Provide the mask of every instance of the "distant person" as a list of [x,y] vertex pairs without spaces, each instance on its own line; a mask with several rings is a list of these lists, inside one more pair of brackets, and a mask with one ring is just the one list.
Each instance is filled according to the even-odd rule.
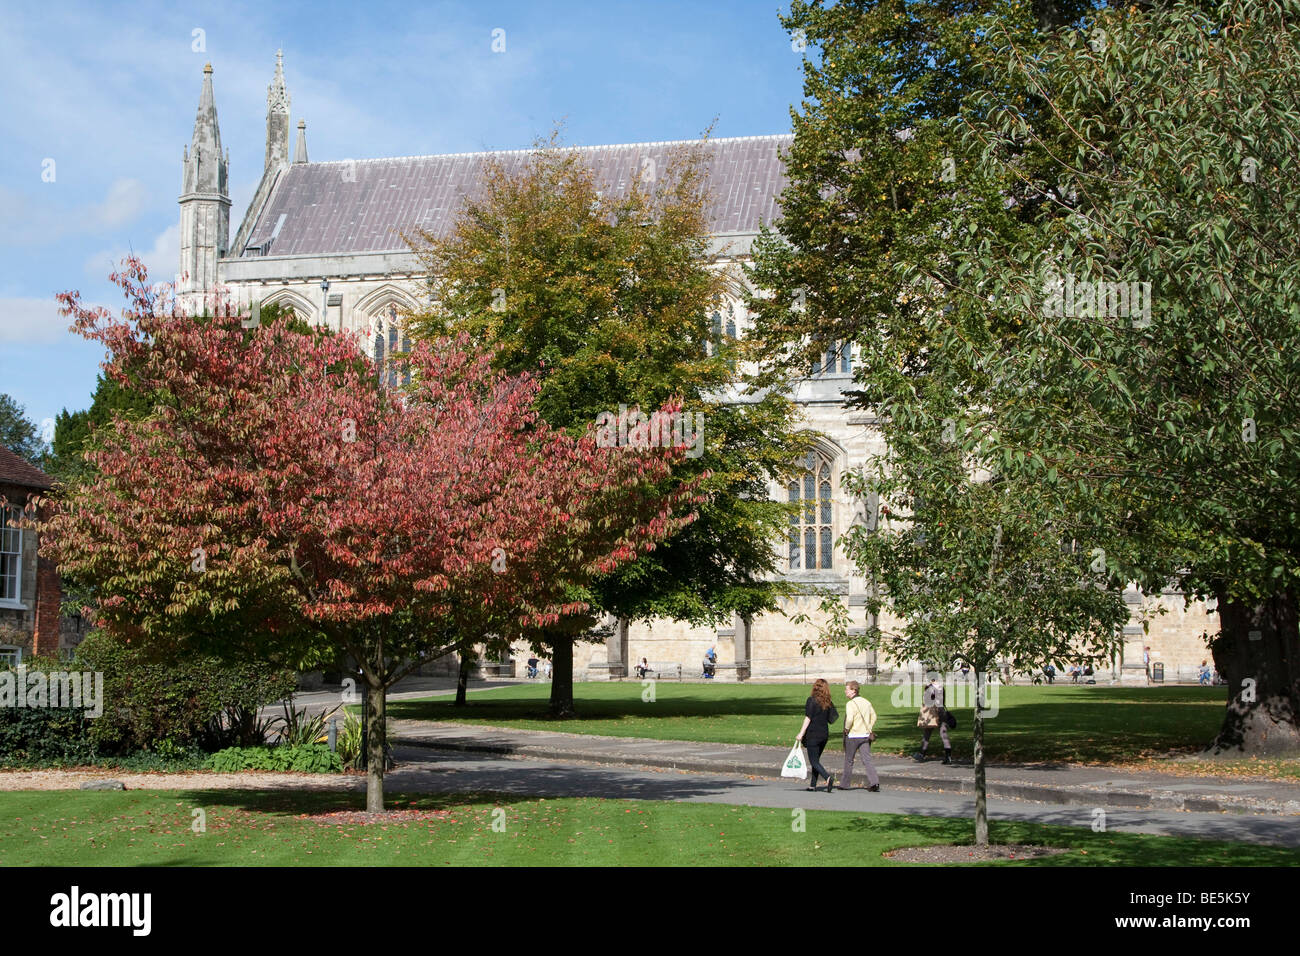
[[1049,663],[1043,668],[1043,672],[1046,677],[1049,684],[1053,684],[1056,672],[1054,666]]
[[937,683],[937,679],[932,677],[923,693],[922,706],[917,726],[923,728],[923,739],[920,750],[915,754],[913,759],[924,763],[927,759],[927,751],[933,730],[938,727],[945,754],[942,764],[951,764],[951,742],[948,734],[947,715],[945,705],[944,689]]
[[1147,686],[1151,685],[1151,669],[1150,665],[1151,661],[1150,646],[1145,646],[1142,657]]
[[1210,685],[1212,682],[1212,672],[1208,665],[1207,660],[1203,660],[1200,665],[1198,672],[1198,683],[1202,685]]
[[1070,666],[1067,672],[1073,683],[1077,684],[1082,673],[1081,667],[1077,663]]
[[870,702],[859,696],[860,686],[859,681],[849,681],[845,683],[846,705],[844,728],[844,741],[845,759],[841,782],[841,789],[850,788],[855,755],[861,754],[867,775],[869,792],[879,792],[879,778],[872,761],[871,743],[875,738],[873,729],[877,716]]
[[548,659],[544,659],[541,663],[541,673],[543,678],[548,680],[551,678],[553,669],[552,662]]
[[705,653],[703,664],[703,677],[706,679],[713,679],[716,675],[716,666],[717,656],[715,647],[711,646]]
[[796,740],[806,746],[811,773],[811,785],[806,789],[816,791],[819,776],[826,778],[826,793],[833,791],[833,776],[821,765],[820,758],[829,739],[829,725],[838,720],[839,715],[831,699],[828,682],[820,678],[814,681],[811,693],[805,704],[805,716]]
[[538,677],[539,672],[538,670],[539,660],[536,656],[528,658],[527,663],[527,667],[526,674],[529,679],[534,679]]
[[644,679],[649,670],[647,659],[643,657],[641,662],[635,666],[635,671],[638,677],[639,678]]

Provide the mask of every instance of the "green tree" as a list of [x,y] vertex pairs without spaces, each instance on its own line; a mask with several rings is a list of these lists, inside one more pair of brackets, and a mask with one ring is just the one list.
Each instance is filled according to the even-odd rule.
[[[971,236],[994,242],[1030,229],[1046,196],[1009,204],[1001,183],[970,176],[979,148],[953,130],[974,95],[1018,103],[1030,128],[1049,122],[1030,82],[988,70],[988,37],[995,25],[1031,57],[1059,32],[1070,32],[1091,3],[958,3],[931,0],[837,3],[795,2],[782,24],[809,44],[803,101],[795,112],[781,227],[760,237],[751,274],[754,287],[773,293],[753,297],[752,353],[764,363],[763,382],[790,375],[835,342],[856,341],[861,354],[852,402],[875,413],[888,455],[843,478],[846,489],[879,502],[884,518],[849,531],[840,543],[873,587],[868,606],[874,625],[861,637],[849,638],[847,610],[833,598],[820,643],[887,650],[895,660],[920,659],[945,668],[965,661],[981,687],[999,662],[1032,671],[1053,660],[1095,660],[1114,651],[1126,612],[1112,578],[1096,571],[1093,555],[1104,522],[1076,513],[1073,502],[972,452],[961,428],[984,410],[993,396],[992,377],[972,356],[942,347],[948,328],[975,338],[994,351],[1016,341],[1015,321],[948,292],[967,278]],[[984,706],[975,700],[976,839],[987,842],[983,756]],[[1045,158],[1022,157],[1027,169]]]
[[775,542],[784,531],[785,506],[770,500],[767,482],[787,472],[801,445],[791,434],[794,407],[779,389],[735,400],[737,343],[717,332],[724,295],[733,281],[710,250],[701,158],[694,147],[677,148],[655,177],[634,176],[626,195],[604,194],[581,153],[560,148],[554,138],[538,147],[518,172],[489,163],[480,197],[468,203],[448,235],[416,235],[411,242],[432,276],[435,307],[412,320],[418,337],[460,332],[496,353],[498,366],[509,373],[538,372],[543,385],[534,406],[547,423],[575,434],[626,406],[650,412],[676,400],[700,427],[663,491],[694,481],[696,520],[661,547],[616,572],[570,593],[593,608],[590,616],[534,636],[535,647],[551,649],[554,660],[551,709],[556,716],[572,715],[572,641],[603,612],[629,620],[663,616],[699,623],[751,616],[774,607],[784,587],[775,579]]
[[[976,94],[959,130],[978,162],[971,175],[1004,196],[1043,197],[1030,228],[1001,237],[982,232],[963,249],[970,271],[946,294],[1017,325],[1016,337],[996,343],[970,336],[955,322],[937,329],[939,352],[988,374],[988,407],[968,422],[966,449],[1030,481],[1076,495],[1076,513],[1112,524],[1104,558],[1116,574],[1155,589],[1172,583],[1190,594],[1216,599],[1221,629],[1210,648],[1232,691],[1215,750],[1274,754],[1300,750],[1300,519],[1294,503],[1300,498],[1300,311],[1294,295],[1300,279],[1293,243],[1300,221],[1300,4],[1283,0],[1269,3],[1181,4],[1100,13],[1083,38],[1069,35],[1032,55],[1011,34],[990,30],[988,68],[1003,84],[1033,86],[1049,123],[1027,122],[1020,104]],[[968,234],[976,222],[960,208],[952,230]]]
[[[863,347],[863,402],[880,410],[895,434],[921,434],[946,418],[965,456],[1064,515],[1091,540],[1112,580],[1217,599],[1222,631],[1211,644],[1219,670],[1234,688],[1216,748],[1259,752],[1292,750],[1300,744],[1295,501],[1296,264],[1288,249],[1296,228],[1296,8],[1293,2],[1213,5],[1184,2],[1086,11],[1045,21],[1009,4],[966,9],[947,28],[936,25],[944,4],[796,5],[787,26],[806,29],[824,55],[810,66],[810,96],[797,123],[785,241],[772,236],[759,258],[758,282],[778,290],[756,330],[770,349],[826,329]],[[943,98],[948,72],[960,79],[961,97]]]
[[866,606],[874,625],[859,637],[849,636],[847,612],[837,597],[822,603],[829,620],[818,643],[884,651],[894,660],[921,660],[935,667],[942,677],[959,664],[970,665],[974,684],[956,684],[954,692],[971,691],[976,844],[988,843],[984,742],[987,713],[997,716],[997,673],[1002,666],[1021,672],[1038,670],[1044,663],[1101,663],[1118,649],[1120,629],[1129,616],[1126,605],[1092,557],[1100,531],[1078,526],[1074,515],[1057,511],[1032,487],[986,473],[974,475],[959,443],[948,441],[944,425],[921,433],[885,428],[891,455],[844,479],[848,491],[879,503],[879,515],[843,535],[841,545],[873,587]]
[[37,426],[26,418],[24,407],[7,394],[0,393],[0,444],[6,447],[35,466],[40,467],[44,456],[45,444],[40,435]]

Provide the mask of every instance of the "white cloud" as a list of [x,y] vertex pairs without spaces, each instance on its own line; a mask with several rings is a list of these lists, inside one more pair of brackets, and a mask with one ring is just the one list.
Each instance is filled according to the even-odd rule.
[[143,182],[136,179],[119,178],[110,185],[107,196],[90,210],[90,218],[105,228],[117,227],[133,221],[145,207],[149,199],[147,190]]
[[67,332],[71,322],[67,317],[60,315],[57,302],[52,296],[48,298],[0,298],[0,344],[48,345],[66,341],[73,333]]
[[105,280],[109,274],[120,265],[121,260],[133,251],[143,262],[152,281],[172,281],[175,277],[180,258],[179,224],[173,224],[157,236],[148,250],[134,250],[121,246],[114,246],[95,253],[86,259],[83,269],[89,276]]
[[35,199],[30,195],[0,187],[0,243],[16,245],[35,245],[51,243],[68,236],[91,235],[120,227],[135,220],[149,203],[148,190],[142,181],[131,178],[118,178],[111,183],[103,200],[78,205],[57,207],[43,200],[55,194],[51,188],[34,194],[42,199]]

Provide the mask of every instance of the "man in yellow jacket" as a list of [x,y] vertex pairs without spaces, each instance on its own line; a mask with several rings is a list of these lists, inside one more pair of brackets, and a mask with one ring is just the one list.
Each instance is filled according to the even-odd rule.
[[847,699],[844,722],[844,744],[845,760],[840,789],[847,789],[850,785],[855,755],[861,753],[868,780],[868,791],[879,792],[879,779],[871,758],[871,742],[874,737],[872,732],[877,716],[870,702],[859,696],[860,684],[856,681],[848,681],[844,686]]

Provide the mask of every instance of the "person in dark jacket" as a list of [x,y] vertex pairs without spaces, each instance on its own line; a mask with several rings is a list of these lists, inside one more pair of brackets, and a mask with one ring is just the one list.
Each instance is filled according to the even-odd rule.
[[795,741],[802,743],[807,750],[809,763],[812,773],[810,790],[816,790],[819,776],[826,778],[826,792],[830,793],[833,789],[833,776],[820,764],[820,757],[829,739],[829,725],[838,721],[839,715],[831,699],[828,683],[823,679],[817,679],[812,686],[812,693],[805,704],[805,718]]

